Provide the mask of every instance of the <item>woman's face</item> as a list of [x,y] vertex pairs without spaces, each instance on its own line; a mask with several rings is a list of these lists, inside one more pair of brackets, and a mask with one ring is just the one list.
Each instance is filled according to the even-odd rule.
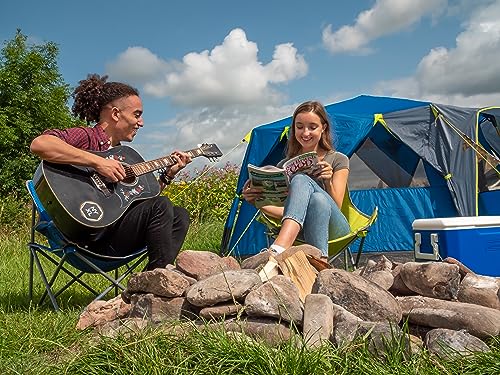
[[316,151],[324,129],[324,127],[321,121],[320,117],[313,112],[302,112],[296,115],[294,126],[296,139],[302,147],[302,152]]

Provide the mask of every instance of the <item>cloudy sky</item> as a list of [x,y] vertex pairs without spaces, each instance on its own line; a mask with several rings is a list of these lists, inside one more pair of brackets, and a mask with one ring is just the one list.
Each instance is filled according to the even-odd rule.
[[[313,98],[327,104],[362,94],[382,95],[418,99],[465,106],[500,105],[500,0],[324,0],[301,2],[295,0],[211,1],[148,1],[110,0],[62,1],[16,0],[3,3],[0,18],[0,37],[2,41],[11,40],[18,28],[35,43],[53,41],[60,47],[59,68],[66,82],[73,87],[89,73],[107,74],[111,79],[130,83],[141,91],[145,112],[145,125],[134,140],[134,147],[147,159],[159,157],[175,149],[190,149],[203,142],[215,142],[226,154],[235,147],[249,130],[258,125],[289,116],[297,104]],[[240,145],[229,156],[229,161],[240,161],[245,147]]]

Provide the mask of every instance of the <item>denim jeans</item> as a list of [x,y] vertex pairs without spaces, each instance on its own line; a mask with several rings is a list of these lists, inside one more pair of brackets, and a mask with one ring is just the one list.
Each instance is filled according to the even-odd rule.
[[308,176],[303,174],[297,174],[292,178],[289,188],[289,194],[285,203],[283,219],[289,218],[297,222],[302,228],[300,236],[307,243],[316,247],[321,250],[323,256],[328,256],[328,239],[333,239],[341,237],[349,233],[350,229],[349,224],[337,205],[329,194],[324,190],[312,179]]

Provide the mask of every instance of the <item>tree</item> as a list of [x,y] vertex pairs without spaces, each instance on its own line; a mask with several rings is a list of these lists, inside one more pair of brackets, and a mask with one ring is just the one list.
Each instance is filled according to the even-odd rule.
[[70,94],[70,88],[64,81],[58,70],[57,62],[58,48],[52,41],[39,45],[29,44],[26,36],[17,30],[15,37],[5,43],[0,55],[0,198],[13,194],[16,199],[25,196],[24,181],[31,178],[39,162],[38,158],[30,153],[29,147],[32,140],[44,130],[48,128],[65,128],[73,125],[75,121],[71,114],[67,104]]

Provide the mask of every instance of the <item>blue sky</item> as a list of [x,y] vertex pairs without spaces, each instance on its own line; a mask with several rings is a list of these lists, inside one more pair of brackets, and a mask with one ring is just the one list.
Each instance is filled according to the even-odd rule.
[[[132,144],[147,159],[159,157],[175,149],[190,149],[202,142],[216,142],[226,154],[255,126],[290,115],[296,105],[304,100],[317,99],[327,104],[362,94],[384,95],[420,99],[465,106],[485,106],[500,103],[500,0],[348,0],[342,1],[322,0],[305,2],[272,0],[234,1],[105,1],[19,0],[4,2],[0,17],[0,40],[11,40],[18,28],[35,43],[53,41],[60,47],[59,68],[65,81],[73,87],[89,73],[107,74],[113,80],[128,82],[139,89],[143,98],[145,125]],[[229,160],[236,162],[242,159],[243,145],[229,156]]]

